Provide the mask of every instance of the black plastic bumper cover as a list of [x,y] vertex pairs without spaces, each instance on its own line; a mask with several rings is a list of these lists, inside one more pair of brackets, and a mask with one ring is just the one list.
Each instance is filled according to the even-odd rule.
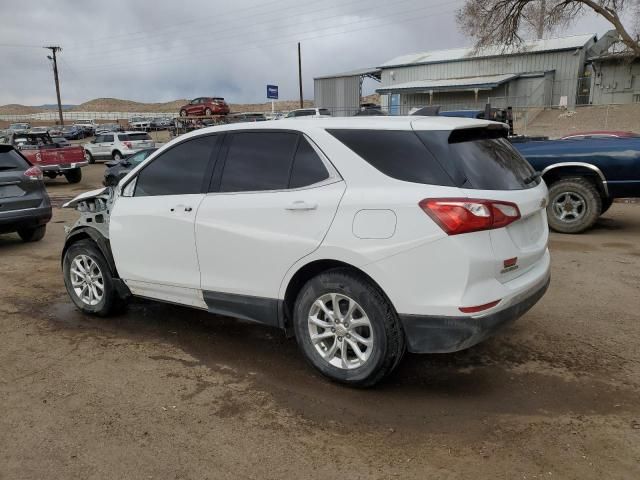
[[519,318],[532,308],[545,293],[550,283],[550,277],[543,284],[525,297],[501,311],[478,318],[466,317],[453,317],[410,315],[400,315],[400,319],[403,326],[409,351],[415,353],[445,353],[459,351],[470,347],[486,339],[505,326]]

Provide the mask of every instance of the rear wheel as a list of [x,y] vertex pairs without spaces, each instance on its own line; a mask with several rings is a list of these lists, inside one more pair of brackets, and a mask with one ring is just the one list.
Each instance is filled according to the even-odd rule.
[[72,184],[81,182],[82,177],[82,173],[81,168],[75,168],[65,172],[64,175],[68,182]]
[[297,342],[310,364],[330,379],[353,386],[366,387],[376,384],[396,367],[405,350],[404,336],[397,315],[383,294],[365,278],[347,269],[336,269],[321,274],[308,281],[299,294],[294,308],[294,325]]
[[212,114],[212,110],[209,108],[205,109],[205,112],[204,112],[206,116],[211,116]]
[[45,236],[46,230],[46,225],[39,226],[30,228],[26,228],[18,230],[18,234],[24,242],[34,242],[39,241]]
[[114,160],[118,161],[122,160],[123,157],[122,154],[118,151],[117,150],[113,152],[112,157]]
[[102,254],[95,244],[89,240],[80,240],[69,247],[63,258],[63,271],[65,287],[73,303],[83,312],[101,316],[105,316],[119,309],[125,302],[117,295],[110,270]]
[[547,210],[549,226],[556,232],[573,234],[583,232],[593,225],[602,212],[602,200],[596,186],[587,179],[578,177],[576,178],[564,178],[552,184],[549,190],[549,203]]

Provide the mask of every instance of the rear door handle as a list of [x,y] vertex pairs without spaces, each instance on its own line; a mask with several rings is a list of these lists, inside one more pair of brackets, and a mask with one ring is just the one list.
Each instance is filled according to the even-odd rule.
[[295,210],[313,210],[317,209],[318,204],[313,204],[305,202],[300,200],[301,201],[295,201],[285,208],[292,211]]

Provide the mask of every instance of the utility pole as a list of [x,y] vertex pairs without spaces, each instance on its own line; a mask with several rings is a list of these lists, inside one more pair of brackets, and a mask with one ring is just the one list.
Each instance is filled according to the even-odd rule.
[[50,57],[48,54],[47,58],[52,61],[53,65],[54,77],[56,90],[58,109],[60,126],[64,126],[64,122],[62,110],[60,90],[58,73],[57,64],[57,60],[56,53],[62,51],[62,48],[58,46],[46,46],[42,48],[51,50],[52,54]]
[[303,95],[301,65],[301,45],[299,41],[298,44],[298,67],[299,85],[300,107],[300,108],[304,108],[303,101]]
[[544,32],[544,25],[546,14],[546,0],[540,0],[540,7],[538,20],[537,25],[537,37],[539,40],[543,38]]

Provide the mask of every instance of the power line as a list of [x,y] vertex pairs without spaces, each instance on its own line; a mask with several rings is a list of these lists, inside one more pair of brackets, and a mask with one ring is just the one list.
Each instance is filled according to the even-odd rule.
[[[220,33],[229,32],[237,32],[239,28],[234,26],[224,29],[219,29],[212,32],[195,32],[191,34],[181,35],[176,38],[182,41],[187,40],[193,40],[206,37],[209,42],[217,41],[237,37],[246,37],[245,31],[229,35],[220,35]],[[314,23],[321,21],[329,20],[336,18],[344,17],[344,14],[333,15],[321,18],[312,18],[303,22],[295,21],[296,18],[307,16],[310,14],[335,9],[335,4],[328,7],[324,6],[314,10],[305,9],[302,13],[295,15],[288,15],[286,20],[294,20],[292,24],[286,23],[277,25],[279,28],[291,26],[298,26],[302,24]],[[115,54],[121,54],[125,52],[129,55],[134,51],[156,45],[152,43],[132,46],[120,47],[109,50],[100,50],[100,54],[101,58]],[[244,30],[249,30],[256,27],[263,26],[276,22],[280,22],[282,18],[277,18],[251,23],[246,23],[246,16],[243,20],[244,26]],[[353,0],[346,2],[342,2],[339,6],[355,5],[363,3],[367,5],[365,8],[348,13],[352,14],[371,10],[371,2],[364,0]],[[70,55],[73,59],[79,60],[95,56],[95,51],[88,54],[77,56]],[[417,0],[399,0],[395,5],[408,2],[414,2]],[[264,13],[279,13],[279,10]],[[421,9],[430,7],[422,5]]]
[[[115,39],[124,37],[129,40],[138,36],[146,36],[150,37],[162,35],[168,30],[172,30],[186,25],[211,22],[213,20],[220,20],[220,16],[216,14],[211,16],[196,19],[178,23],[174,23],[160,27],[156,27],[153,32],[145,31],[141,31],[123,34],[100,37],[93,40],[111,42]],[[240,12],[247,10],[253,10],[257,8],[261,8],[267,5],[276,4],[282,5],[282,0],[271,0],[273,1],[259,3],[261,5],[247,7],[229,12],[224,12],[227,13],[237,14]],[[269,12],[262,12],[262,14],[269,13],[273,13],[273,10]],[[84,47],[87,49],[91,49],[94,47]],[[80,50],[85,49],[81,47]],[[249,15],[250,17],[255,15]]]
[[[214,51],[197,51],[182,55],[176,56],[168,56],[164,54],[160,57],[155,58],[150,61],[139,62],[135,65],[141,66],[187,59],[194,57],[203,57],[215,55],[221,55],[240,52],[257,48],[261,48],[288,43],[290,41],[277,41],[273,42],[263,42],[257,45],[250,43],[240,44],[247,47],[245,48],[223,51],[217,49]],[[432,13],[418,16],[413,15],[408,18],[396,19],[392,21],[375,24],[360,28],[321,34],[310,36],[304,36],[300,37],[300,32],[293,33],[280,37],[280,40],[287,38],[291,38],[301,40],[310,40],[318,38],[340,35],[380,27],[394,25],[401,23],[437,16],[450,13],[456,10],[448,10],[440,12]],[[314,30],[304,30],[308,33],[318,32],[360,23],[364,23],[377,20],[378,19],[365,19],[334,26],[325,27]],[[82,70],[86,71],[92,71],[131,65],[132,60],[130,59],[125,63],[116,63],[104,65],[91,66]],[[385,20],[392,16],[403,15],[428,8],[431,9],[437,6],[449,5],[453,2],[443,2],[443,3],[395,13],[387,16]]]

